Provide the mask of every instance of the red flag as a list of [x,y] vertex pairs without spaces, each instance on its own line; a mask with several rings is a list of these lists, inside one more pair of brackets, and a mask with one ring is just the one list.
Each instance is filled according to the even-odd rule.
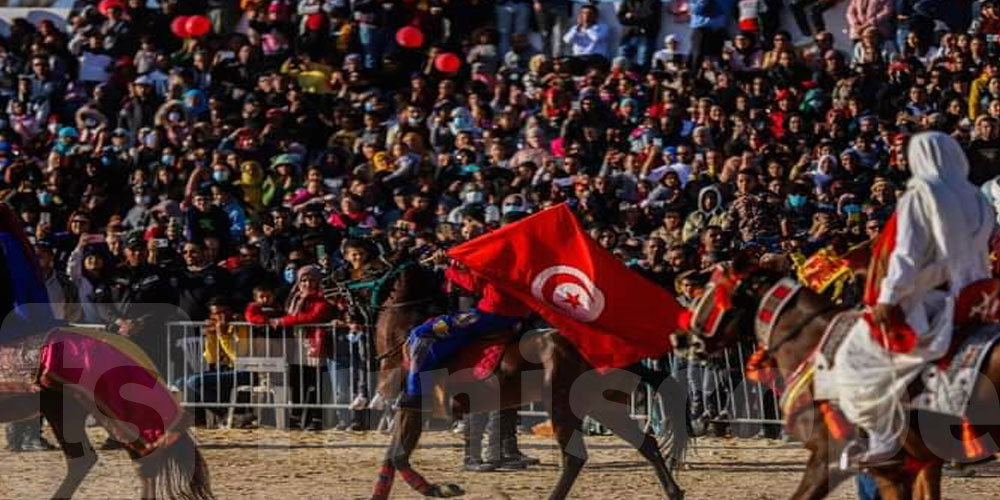
[[627,366],[645,357],[659,357],[671,350],[670,334],[677,330],[683,309],[670,293],[632,271],[588,236],[567,206],[562,204],[506,226],[451,249],[449,255],[486,279],[505,292],[517,298],[537,312],[571,341],[585,359],[599,370]]

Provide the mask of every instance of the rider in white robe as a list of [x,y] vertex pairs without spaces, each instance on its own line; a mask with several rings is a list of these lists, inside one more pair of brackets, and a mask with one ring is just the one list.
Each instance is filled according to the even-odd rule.
[[968,284],[989,277],[988,245],[995,218],[993,210],[977,188],[968,181],[968,162],[958,143],[945,133],[931,132],[917,135],[910,142],[908,156],[912,177],[896,208],[897,225],[894,248],[889,256],[886,274],[880,284],[877,304],[871,310],[875,323],[887,328],[889,317],[900,312],[917,336],[916,346],[908,353],[892,353],[871,335],[869,323],[862,318],[853,328],[834,359],[832,378],[837,387],[840,409],[849,420],[867,431],[869,439],[865,462],[890,458],[897,451],[906,423],[902,402],[907,387],[925,365],[945,355],[951,342],[955,303],[960,291]]

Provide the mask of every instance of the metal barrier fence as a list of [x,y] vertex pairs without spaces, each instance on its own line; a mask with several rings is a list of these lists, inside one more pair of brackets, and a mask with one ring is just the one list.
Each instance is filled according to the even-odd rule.
[[[372,358],[367,336],[354,336],[347,329],[324,324],[280,328],[239,322],[230,323],[221,337],[202,322],[175,322],[167,324],[168,355],[165,378],[178,393],[182,405],[191,408],[224,410],[230,425],[236,413],[252,409],[272,412],[274,425],[281,428],[287,427],[287,411],[303,411],[302,420],[307,420],[306,412],[320,410],[324,426],[334,419],[345,420],[353,399],[360,394],[370,399],[377,384],[376,367],[368,361]],[[780,424],[776,392],[745,381],[742,375],[744,360],[752,353],[752,346],[740,345],[711,360],[695,362],[675,355],[643,362],[651,370],[670,373],[675,380],[687,386],[689,411],[697,416],[705,412],[711,421],[737,425],[754,424]],[[645,384],[630,395],[630,410],[633,418],[657,429],[669,406],[680,402],[662,400],[655,388]],[[544,408],[533,403],[521,409],[521,416],[546,416]]]

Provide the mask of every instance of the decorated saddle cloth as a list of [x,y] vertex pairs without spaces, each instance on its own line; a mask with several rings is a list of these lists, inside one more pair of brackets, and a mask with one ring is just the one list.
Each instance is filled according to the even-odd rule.
[[15,394],[32,393],[40,391],[41,387],[38,382],[39,361],[42,347],[45,343],[49,332],[45,332],[25,337],[21,337],[5,343],[0,344],[0,394]]
[[[946,356],[925,366],[918,377],[910,386],[908,408],[912,410],[922,410],[959,418],[963,417],[986,359],[1000,338],[1000,323],[987,323],[962,334],[955,333],[953,345]],[[836,407],[836,383],[829,374],[834,357],[854,325],[862,316],[862,310],[850,310],[837,315],[828,326],[825,334],[810,361],[806,362],[800,372],[789,378],[788,389],[783,396],[782,407],[786,412],[786,418],[792,418],[792,414],[805,408],[809,399],[816,401],[828,401]]]
[[40,334],[23,337],[0,345],[0,394],[35,392],[45,389],[60,391],[73,398],[98,420],[114,437],[141,456],[173,443],[186,428],[189,422],[184,413],[159,377],[155,367],[140,348],[124,337],[94,329],[59,327]]

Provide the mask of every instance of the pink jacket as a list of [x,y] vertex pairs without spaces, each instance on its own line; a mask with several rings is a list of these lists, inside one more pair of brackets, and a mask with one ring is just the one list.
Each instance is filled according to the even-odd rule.
[[847,13],[847,18],[849,30],[849,35],[852,40],[858,40],[861,36],[863,29],[869,26],[875,26],[882,37],[890,37],[892,33],[892,24],[894,20],[894,0],[851,0]]

